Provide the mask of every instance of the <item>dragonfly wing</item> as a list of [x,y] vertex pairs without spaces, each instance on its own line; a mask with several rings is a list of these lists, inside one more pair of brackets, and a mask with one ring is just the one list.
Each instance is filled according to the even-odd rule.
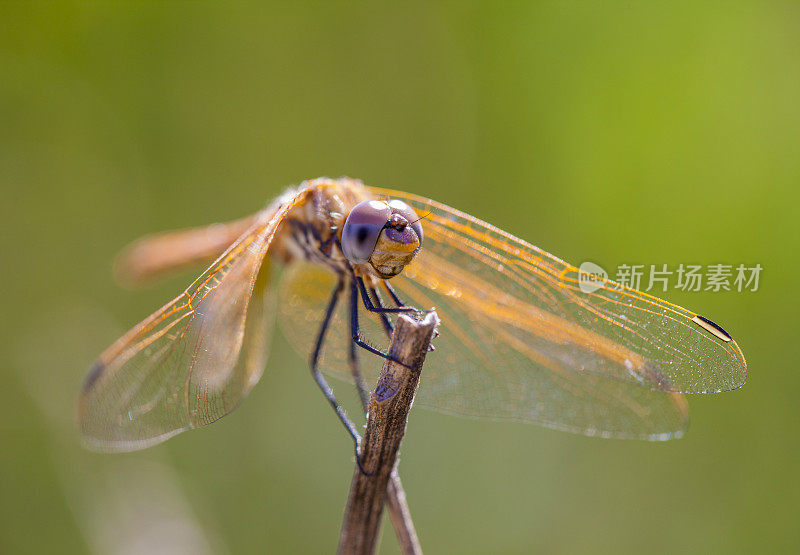
[[[746,378],[746,362],[737,344],[725,333],[709,326],[695,313],[649,295],[607,281],[588,293],[579,288],[578,269],[543,251],[484,222],[439,203],[407,193],[373,189],[375,195],[403,199],[424,218],[425,237],[420,255],[391,283],[405,293],[407,302],[420,306],[436,306],[442,320],[441,335],[436,345],[451,341],[451,347],[436,348],[441,358],[429,357],[418,401],[443,411],[484,417],[517,419],[589,433],[656,438],[662,432],[678,430],[685,422],[685,402],[676,392],[703,393],[730,390],[741,386]],[[627,405],[631,414],[624,423],[613,423],[614,415],[624,413]],[[441,372],[433,373],[435,364],[441,364]]]
[[514,326],[499,322],[486,314],[436,291],[426,290],[409,277],[399,276],[391,281],[403,300],[416,306],[435,306],[441,321],[439,335],[435,340],[436,351],[428,354],[415,402],[420,406],[444,413],[484,419],[520,421],[591,436],[664,440],[680,436],[688,423],[688,408],[683,395],[652,390],[631,382],[618,380],[583,372],[518,333]]
[[[679,436],[686,426],[688,413],[682,394],[653,391],[634,384],[588,375],[581,375],[573,370],[552,366],[545,368],[530,362],[531,353],[517,342],[513,343],[521,352],[494,336],[490,328],[494,323],[485,321],[481,314],[463,308],[456,300],[422,288],[401,274],[391,282],[409,302],[418,306],[435,306],[442,321],[435,351],[428,355],[415,402],[419,406],[445,413],[480,418],[518,420],[589,435],[659,439]],[[314,347],[316,336],[338,278],[332,273],[317,265],[297,264],[286,269],[281,279],[278,306],[279,320],[284,335],[298,352],[307,358]],[[349,331],[349,299],[343,295],[332,318],[322,350],[319,364],[322,371],[332,377],[352,382],[348,358],[352,343]],[[387,342],[378,318],[361,309],[360,320],[364,339],[384,350]],[[361,357],[361,370],[368,388],[374,388],[383,361],[368,355]]]
[[88,447],[103,451],[125,451],[139,449],[158,443],[182,431],[211,423],[233,410],[260,378],[266,361],[273,296],[268,283],[268,271],[260,269],[276,230],[286,213],[304,192],[293,198],[284,197],[262,212],[255,224],[243,235],[182,294],[131,330],[102,354],[90,371],[79,398],[78,413],[80,427]]
[[141,238],[124,248],[115,260],[114,267],[115,276],[120,283],[129,287],[137,287],[182,270],[194,267],[200,264],[207,265],[218,258],[226,249],[253,226],[257,215],[230,222],[214,224],[196,228],[164,232]]

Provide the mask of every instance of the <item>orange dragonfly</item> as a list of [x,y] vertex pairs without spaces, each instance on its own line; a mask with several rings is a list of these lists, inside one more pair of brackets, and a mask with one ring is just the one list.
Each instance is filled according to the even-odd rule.
[[415,403],[453,415],[526,422],[591,436],[661,440],[680,437],[687,426],[688,409],[683,393],[714,393],[740,388],[746,380],[746,361],[737,343],[719,325],[687,309],[607,280],[588,293],[579,286],[579,269],[485,222],[440,203],[408,193],[366,187],[359,180],[319,178],[289,189],[256,215],[232,223],[150,236],[131,245],[117,262],[118,276],[137,283],[204,260],[217,259],[184,292],[137,325],[101,354],[86,378],[78,403],[79,422],[87,447],[103,451],[126,451],[149,447],[185,430],[206,425],[231,412],[258,381],[266,365],[272,324],[276,318],[293,346],[310,357],[313,376],[358,446],[358,435],[320,372],[356,383],[366,404],[366,381],[376,376],[359,372],[357,346],[382,356],[383,351],[362,339],[391,335],[393,314],[435,306],[441,321],[441,332],[426,363]]

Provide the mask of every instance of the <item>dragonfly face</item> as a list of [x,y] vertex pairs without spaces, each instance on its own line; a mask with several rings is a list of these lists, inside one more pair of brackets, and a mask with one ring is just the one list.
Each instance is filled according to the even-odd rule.
[[406,265],[410,263],[421,247],[423,234],[420,219],[412,208],[402,201],[396,200],[387,201],[367,200],[359,203],[352,209],[342,229],[341,242],[343,253],[353,265],[368,264],[380,279],[388,279],[399,274]]
[[[662,440],[681,436],[689,419],[684,393],[716,393],[741,387],[746,379],[746,361],[736,341],[718,325],[691,310],[606,280],[589,293],[580,288],[579,269],[527,242],[454,208],[414,194],[367,187],[357,180],[321,178],[290,189],[254,216],[231,224],[152,236],[133,245],[116,267],[134,280],[141,281],[204,259],[215,261],[180,295],[140,323],[101,354],[85,382],[78,401],[79,424],[88,445],[104,452],[145,448],[185,430],[206,425],[231,412],[258,381],[267,363],[270,329],[276,318],[289,341],[312,361],[314,377],[333,403],[332,393],[319,371],[363,384],[353,343],[376,354],[381,352],[360,339],[360,323],[373,341],[392,331],[392,317],[399,312],[435,307],[442,323],[435,350],[428,358],[415,404],[445,413],[497,420],[515,420],[592,436]],[[287,264],[279,278],[270,272],[274,262]],[[234,232],[240,235],[226,250],[221,247]],[[425,245],[420,219],[425,216]],[[349,302],[336,302],[343,294]]]

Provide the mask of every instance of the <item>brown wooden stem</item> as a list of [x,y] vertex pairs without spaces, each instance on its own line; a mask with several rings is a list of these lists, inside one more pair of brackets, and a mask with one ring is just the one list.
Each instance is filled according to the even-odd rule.
[[388,508],[390,519],[394,527],[401,553],[405,555],[422,555],[422,550],[413,523],[410,512],[400,478],[396,467],[392,472],[387,491],[387,499],[386,504]]
[[[385,362],[376,387],[370,398],[366,429],[361,449],[361,465],[366,474],[356,465],[342,527],[338,551],[342,554],[374,554],[384,505],[387,501],[387,488],[392,488],[393,494],[388,496],[389,502],[399,505],[389,512],[397,529],[396,518],[410,518],[395,465],[401,441],[405,433],[408,416],[420,376],[420,372],[438,321],[437,313],[429,312],[420,321],[404,314],[398,318],[388,351],[389,357]],[[410,531],[405,540],[398,534],[404,553],[421,553],[412,525],[400,528]]]

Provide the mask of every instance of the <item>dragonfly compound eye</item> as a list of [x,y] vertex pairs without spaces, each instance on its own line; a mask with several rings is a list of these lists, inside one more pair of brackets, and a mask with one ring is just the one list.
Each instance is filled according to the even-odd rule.
[[347,218],[343,227],[341,241],[344,254],[352,264],[362,264],[367,262],[371,256],[382,230],[389,220],[392,214],[392,208],[385,202],[374,200],[359,202],[351,211]]
[[399,214],[406,220],[416,234],[419,244],[422,244],[423,235],[422,226],[420,222],[420,219],[414,210],[409,205],[402,201],[398,200],[392,200],[388,203],[391,208],[392,214]]

